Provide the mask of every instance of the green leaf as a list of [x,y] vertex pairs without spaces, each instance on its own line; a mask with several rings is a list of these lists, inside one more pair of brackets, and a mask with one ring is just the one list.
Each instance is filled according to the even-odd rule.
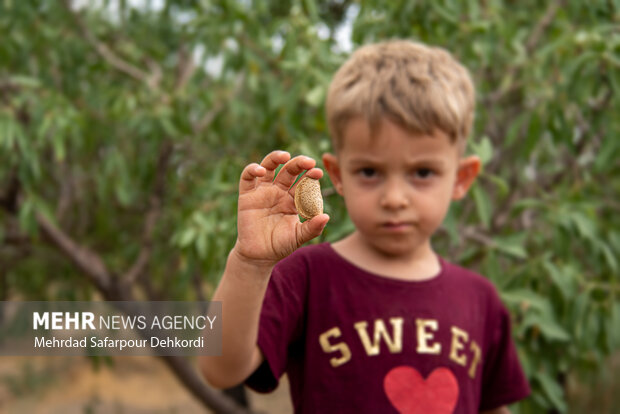
[[190,227],[183,231],[180,237],[179,238],[179,247],[184,248],[188,246],[192,243],[194,242],[197,233],[196,228],[192,227]]
[[322,85],[317,85],[311,90],[306,94],[305,99],[308,104],[314,107],[319,107],[323,103],[324,99],[325,91],[325,87]]
[[502,301],[508,304],[519,307],[523,309],[527,309],[532,308],[540,312],[546,312],[548,308],[548,301],[544,297],[533,291],[528,289],[513,289],[513,290],[501,292]]
[[308,14],[312,21],[316,21],[319,19],[317,7],[315,0],[304,0],[304,3],[308,12]]
[[174,137],[178,135],[179,133],[178,129],[175,126],[171,119],[165,116],[164,116],[159,119],[159,121],[165,134],[170,137]]
[[452,11],[447,8],[442,6],[439,2],[433,1],[435,2],[431,2],[431,4],[436,13],[437,13],[443,18],[447,21],[448,21],[454,24],[458,24],[458,18]]
[[617,274],[619,269],[618,262],[616,256],[612,250],[610,246],[601,240],[597,240],[596,244],[599,250],[602,252],[604,259],[612,273]]
[[474,199],[478,216],[484,227],[486,229],[490,228],[491,214],[491,204],[489,198],[485,192],[479,184],[475,184],[472,189]]
[[522,323],[522,328],[535,327],[540,330],[541,335],[549,341],[554,341],[567,342],[571,338],[567,331],[551,318],[553,316],[530,312],[526,315]]
[[575,212],[569,213],[569,217],[580,236],[585,239],[596,240],[596,226],[593,220],[581,212],[579,211],[573,211]]
[[36,88],[41,86],[41,81],[37,78],[21,75],[14,75],[10,77],[10,82],[14,84],[22,87],[31,88]]
[[208,249],[208,235],[203,232],[197,237],[196,242],[196,247],[198,254],[201,259],[203,259],[206,257]]
[[569,326],[573,327],[574,336],[580,340],[584,335],[584,320],[588,311],[588,307],[590,302],[589,293],[585,291],[578,293],[577,298],[573,298],[573,305],[571,306],[570,313]]
[[52,145],[54,149],[54,159],[59,162],[63,162],[65,160],[66,154],[66,150],[64,141],[60,138],[56,137],[52,139]]
[[543,261],[543,266],[547,272],[553,283],[560,291],[565,300],[572,298],[575,291],[574,274],[573,269],[566,267],[560,269],[548,259]]
[[499,251],[505,254],[521,259],[527,259],[528,257],[527,251],[525,249],[525,239],[528,235],[524,234],[516,234],[512,236],[504,237],[496,237],[494,240],[494,247]]
[[27,197],[23,202],[19,211],[18,215],[19,227],[21,231],[33,237],[36,234],[38,227],[35,214],[35,200],[31,197]]
[[611,314],[609,320],[609,324],[611,328],[609,332],[612,339],[612,349],[616,349],[620,348],[620,329],[617,327],[620,327],[620,302],[616,302],[612,307]]
[[470,141],[472,149],[474,152],[480,159],[483,166],[487,164],[493,157],[493,148],[491,140],[488,136],[484,136],[479,143],[475,143],[474,141]]
[[455,208],[450,208],[447,214],[442,223],[442,227],[447,231],[452,243],[456,243],[460,239],[460,235],[458,227],[458,222],[457,217],[455,213]]
[[7,117],[0,116],[0,148],[7,151],[11,150],[13,146],[13,136],[11,130],[10,119],[6,118]]
[[510,190],[507,181],[501,177],[493,174],[485,174],[484,177],[490,181],[496,186],[499,191],[500,196],[503,197],[507,196]]
[[547,397],[556,409],[563,413],[567,411],[567,406],[564,400],[564,392],[561,386],[551,377],[547,373],[543,372],[539,372],[535,374],[535,378],[540,385],[543,391]]

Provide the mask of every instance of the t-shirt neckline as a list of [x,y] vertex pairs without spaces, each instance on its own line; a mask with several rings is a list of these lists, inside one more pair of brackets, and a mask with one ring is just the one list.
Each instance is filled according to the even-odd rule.
[[446,272],[447,263],[441,256],[436,255],[439,262],[440,268],[439,272],[434,277],[422,280],[406,280],[379,274],[362,268],[341,255],[335,250],[330,242],[324,242],[325,247],[329,252],[332,255],[345,266],[353,270],[357,274],[363,277],[377,282],[399,286],[416,287],[423,288],[435,285],[442,281]]

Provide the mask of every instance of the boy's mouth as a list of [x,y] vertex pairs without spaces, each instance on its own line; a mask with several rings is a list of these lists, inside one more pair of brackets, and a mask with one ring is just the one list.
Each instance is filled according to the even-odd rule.
[[409,229],[412,225],[412,223],[403,221],[391,221],[387,222],[383,222],[382,227],[390,231],[405,231]]

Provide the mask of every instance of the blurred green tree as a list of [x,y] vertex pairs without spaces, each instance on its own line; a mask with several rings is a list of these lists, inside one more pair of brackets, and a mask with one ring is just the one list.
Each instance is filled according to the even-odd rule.
[[[567,375],[591,376],[620,344],[619,264],[620,250],[620,133],[618,93],[620,89],[620,12],[615,2],[563,0],[550,2],[497,0],[473,1],[395,2],[334,0],[102,1],[49,2],[0,0],[0,267],[0,299],[53,300],[208,300],[235,240],[237,179],[244,165],[277,148],[317,157],[330,147],[322,105],[331,75],[349,52],[347,30],[352,29],[352,46],[393,37],[408,37],[447,48],[471,69],[478,89],[477,118],[469,149],[482,157],[485,170],[468,199],[454,206],[436,241],[436,248],[450,259],[482,272],[496,284],[514,317],[514,331],[520,355],[533,386],[533,397],[513,408],[516,413],[567,412],[565,389]],[[197,399],[225,413],[237,408],[208,389],[186,360],[168,358],[169,365]],[[325,181],[326,210],[333,217],[322,239],[335,240],[352,230],[341,202]]]

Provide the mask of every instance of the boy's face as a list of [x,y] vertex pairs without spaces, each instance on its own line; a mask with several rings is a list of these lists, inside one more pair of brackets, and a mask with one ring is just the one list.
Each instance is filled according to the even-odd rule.
[[448,136],[439,130],[432,135],[413,134],[384,118],[374,138],[366,121],[361,118],[355,118],[347,123],[338,155],[324,154],[323,159],[326,168],[337,190],[344,198],[348,212],[360,236],[373,249],[387,256],[406,256],[428,248],[430,237],[441,224],[448,210],[451,200],[463,197],[479,171],[480,163],[476,157],[461,159],[458,145],[451,142]]

